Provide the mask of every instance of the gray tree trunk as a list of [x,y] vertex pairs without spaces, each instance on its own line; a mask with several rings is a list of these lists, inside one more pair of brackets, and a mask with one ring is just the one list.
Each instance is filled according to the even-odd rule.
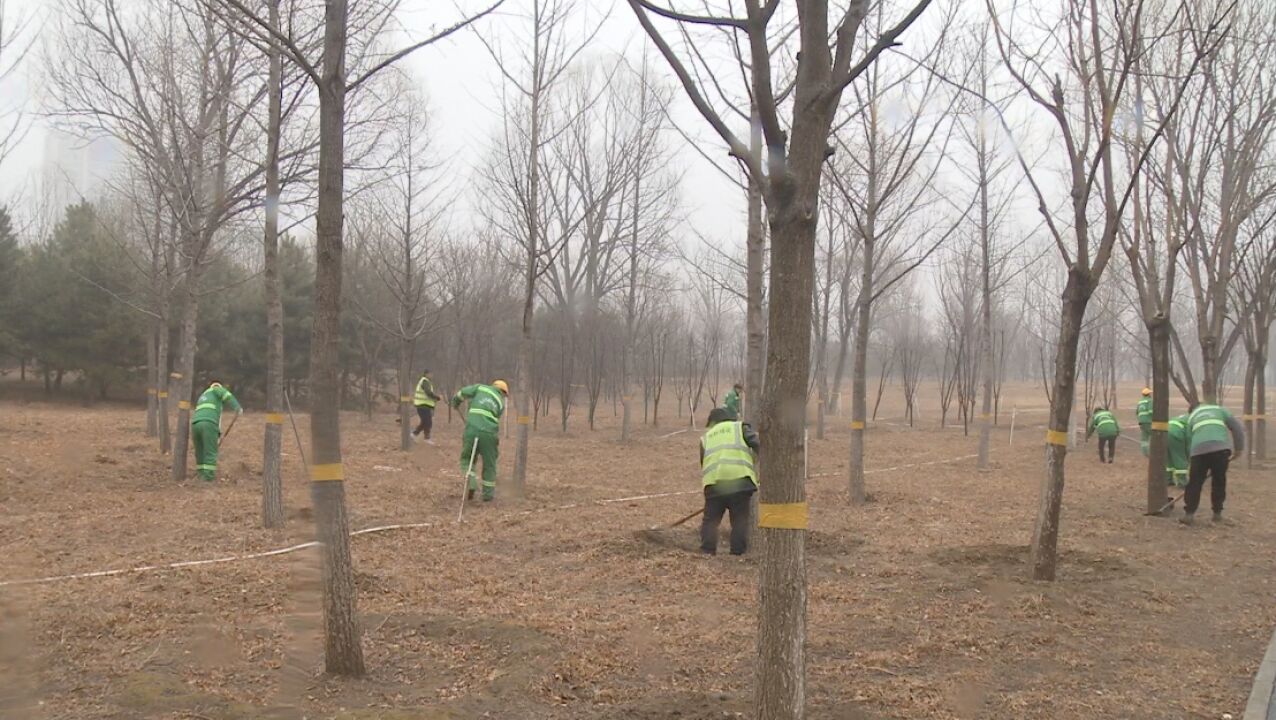
[[[262,498],[262,523],[265,528],[282,528],[284,521],[281,471],[284,355],[283,323],[284,317],[278,255],[278,225],[280,196],[279,163],[279,149],[281,129],[282,59],[278,42],[272,42],[269,54],[267,147],[265,177],[266,195],[264,237],[264,285],[267,331],[266,366],[266,419],[263,443]],[[269,0],[269,21],[272,28],[280,27],[279,8],[280,0]]]
[[340,430],[339,342],[342,281],[344,158],[344,116],[346,89],[345,53],[348,10],[347,0],[326,0],[323,63],[319,87],[320,123],[315,293],[310,365],[310,406],[312,451],[311,490],[317,537],[321,548],[326,672],[355,678],[366,673],[357,614],[357,593],[355,585],[345,501]]
[[172,481],[179,482],[185,479],[190,437],[191,403],[198,314],[197,277],[193,267],[187,278],[187,292],[182,314],[182,321],[177,369],[171,375],[177,400],[176,430],[171,465]]

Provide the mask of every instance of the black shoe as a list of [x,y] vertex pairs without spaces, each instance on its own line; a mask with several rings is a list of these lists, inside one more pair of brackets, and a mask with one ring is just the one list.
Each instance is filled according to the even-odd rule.
[[703,547],[700,548],[702,554],[709,555],[716,555],[716,549],[712,549]]
[[467,489],[466,500],[473,500],[475,496],[476,491],[473,489]]
[[1225,520],[1221,511],[1213,512],[1211,519],[1213,523],[1218,524],[1227,524],[1227,521]]
[[1185,512],[1184,516],[1179,519],[1180,523],[1185,525],[1190,526],[1194,525],[1194,514]]
[[1114,463],[1114,458],[1111,458],[1107,461],[1109,465]]

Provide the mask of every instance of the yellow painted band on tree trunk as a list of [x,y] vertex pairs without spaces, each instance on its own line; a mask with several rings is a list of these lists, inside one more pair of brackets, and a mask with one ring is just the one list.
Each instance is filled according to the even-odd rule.
[[179,380],[183,377],[182,373],[174,372],[169,374],[171,379]]
[[413,400],[412,396],[401,396],[400,398],[400,402],[403,403],[409,403]]
[[518,416],[516,420],[517,424],[522,425],[529,425],[531,422],[531,416]]
[[979,419],[984,420],[991,420],[994,416],[990,413],[982,413],[979,415]]
[[759,503],[759,527],[766,528],[805,530],[808,526],[808,506],[804,501],[797,503]]
[[1066,447],[1068,438],[1067,431],[1047,430],[1046,435],[1046,441],[1048,444]]
[[1152,431],[1169,431],[1169,422],[1163,422],[1153,421],[1150,426]]
[[322,464],[310,466],[310,477],[313,482],[321,482],[344,481],[343,463],[332,463],[330,464]]
[[850,427],[854,430],[863,430],[865,427],[865,421],[852,421]]
[[190,410],[191,406],[190,401],[182,400],[178,402],[178,410]]
[[146,394],[149,395],[155,395],[157,392],[155,388],[148,388],[150,387],[146,388]]
[[159,398],[168,398],[170,394],[166,391],[161,391],[157,394]]
[[265,422],[268,424],[282,425],[285,418],[284,414],[280,413],[267,413],[265,416]]

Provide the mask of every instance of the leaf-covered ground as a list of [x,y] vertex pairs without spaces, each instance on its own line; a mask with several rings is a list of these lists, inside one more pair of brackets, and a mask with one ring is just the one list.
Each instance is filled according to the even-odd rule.
[[[697,509],[696,436],[670,417],[623,447],[608,408],[597,431],[558,432],[553,417],[534,435],[528,500],[468,506],[460,525],[459,424],[436,426],[438,445],[399,453],[393,416],[343,419],[351,527],[428,522],[430,527],[364,534],[353,541],[369,677],[355,682],[322,676],[317,561],[313,551],[182,569],[0,588],[0,718],[319,718],[409,720],[488,718],[702,719],[751,716],[758,557],[698,556],[695,521],[676,529],[651,529]],[[870,504],[859,509],[845,504],[846,420],[831,417],[826,440],[811,439],[808,664],[810,718],[1215,718],[1240,714],[1273,624],[1276,492],[1272,470],[1234,468],[1229,489],[1230,526],[1184,528],[1169,519],[1143,517],[1143,461],[1134,442],[1121,441],[1116,465],[1098,465],[1093,442],[1069,456],[1059,581],[1047,584],[1027,580],[1027,551],[1042,472],[1041,411],[1018,412],[1014,446],[1009,448],[1008,412],[994,436],[992,470],[975,469],[976,438],[933,424],[911,430],[894,419],[872,425],[867,458]],[[235,555],[282,547],[312,539],[309,500],[290,433],[285,462],[289,523],[283,532],[258,529],[262,415],[248,413],[227,442],[217,486],[174,485],[137,408],[6,402],[0,408],[0,581]],[[601,500],[684,491],[689,493],[608,503]]]

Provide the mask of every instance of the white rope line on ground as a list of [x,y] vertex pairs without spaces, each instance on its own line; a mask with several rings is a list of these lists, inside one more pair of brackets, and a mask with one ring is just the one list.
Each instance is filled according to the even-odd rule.
[[[865,475],[911,468],[956,462],[962,460],[979,457],[977,453],[967,455],[945,458],[936,460],[905,464],[883,468],[877,468],[863,471]],[[844,474],[841,472],[828,472],[809,475],[813,478],[834,476]]]
[[[180,561],[171,563],[147,565],[125,568],[69,574],[28,579],[0,581],[0,587],[42,584],[68,580],[115,576],[150,572],[158,570],[178,569],[264,558],[292,553],[319,545],[316,540],[267,551],[207,559]],[[516,515],[529,515],[544,512],[577,508],[583,505],[604,505],[692,494],[700,491],[680,491],[598,500],[586,503],[578,503],[521,511]],[[394,530],[429,528],[438,522],[392,524],[371,527],[350,532],[351,537]]]
[[[40,584],[71,580],[137,574],[162,570],[179,569],[257,559],[288,554],[319,545],[317,541],[309,541],[287,547],[247,554],[142,566],[24,579],[0,581],[0,587],[7,587]],[[515,515],[525,516],[550,511],[572,509],[583,506],[615,504],[695,494],[699,494],[703,491],[690,490],[613,498],[521,511]],[[427,528],[435,526],[438,522],[422,522],[381,525],[350,532],[351,537],[394,530]],[[952,462],[978,456],[973,454],[960,457],[868,470],[867,474]],[[838,473],[822,473],[811,477],[830,476]]]

